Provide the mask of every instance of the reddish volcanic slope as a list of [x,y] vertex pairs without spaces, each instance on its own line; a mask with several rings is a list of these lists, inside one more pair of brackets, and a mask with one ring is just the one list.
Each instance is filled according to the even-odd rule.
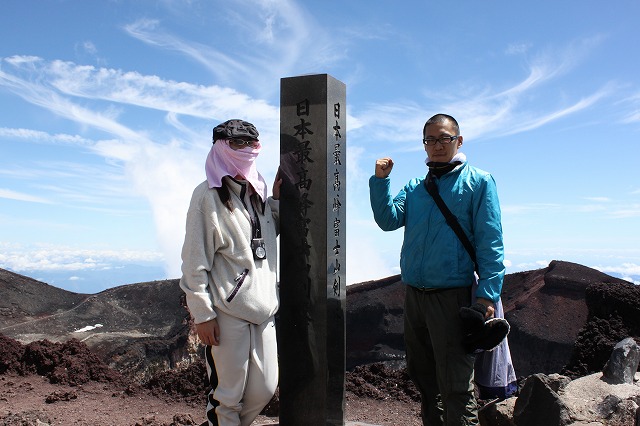
[[[97,389],[90,383],[104,383],[105,392],[122,398],[133,397],[127,404],[142,410],[145,405],[159,407],[148,399],[150,394],[163,397],[170,404],[202,404],[206,388],[202,361],[188,362],[194,356],[188,316],[177,279],[121,286],[93,295],[71,293],[11,272],[0,270],[0,388],[9,389],[6,398],[16,404],[16,383],[23,383],[12,375],[35,375],[59,386],[77,386],[77,391],[49,394],[53,400],[80,398],[83,385],[98,402]],[[554,261],[547,268],[507,275],[503,293],[504,312],[512,327],[509,340],[516,373],[520,377],[536,373],[563,373],[574,377],[601,370],[616,342],[630,336],[640,340],[640,287],[583,266],[567,262]],[[360,421],[379,404],[406,404],[411,407],[403,424],[418,424],[419,397],[404,370],[403,307],[405,288],[398,275],[385,279],[352,285],[347,288],[347,408],[358,411]],[[267,409],[266,413],[278,413],[277,397]],[[188,414],[183,414],[181,423],[174,419],[172,424],[191,424]],[[139,424],[159,425],[164,423],[147,419]],[[64,409],[48,410],[64,416]],[[176,406],[168,405],[166,416]],[[122,419],[132,414],[122,412]],[[182,364],[190,366],[186,369],[177,367]],[[372,404],[364,401],[380,401]]]

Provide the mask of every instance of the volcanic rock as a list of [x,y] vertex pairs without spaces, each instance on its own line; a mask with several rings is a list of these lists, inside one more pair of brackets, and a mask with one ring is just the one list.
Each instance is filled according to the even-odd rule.
[[[502,299],[505,316],[512,328],[508,337],[514,367],[519,378],[538,373],[550,374],[561,373],[574,377],[572,373],[563,370],[573,357],[577,357],[572,364],[582,365],[587,362],[589,367],[571,367],[583,375],[602,370],[615,344],[623,338],[630,336],[640,336],[636,318],[640,318],[640,301],[632,293],[639,288],[630,283],[578,264],[553,260],[547,268],[506,275],[503,288]],[[347,369],[368,362],[396,362],[404,357],[403,324],[403,307],[405,288],[398,275],[381,280],[347,286]],[[601,331],[596,336],[607,335],[609,328],[616,328],[614,335],[597,346],[597,351],[582,346],[574,355],[574,345],[587,321],[590,307],[586,304],[587,289],[590,285],[594,286],[590,296],[599,307],[594,307],[594,317],[581,340],[593,343],[593,326]],[[628,299],[621,308],[615,308],[618,299]],[[579,358],[583,356],[588,357],[589,361]]]
[[561,376],[557,375],[554,377],[538,373],[530,376],[526,379],[525,383],[515,404],[513,419],[518,426],[535,426],[539,425],[554,426],[561,426],[568,425],[571,421],[569,409],[566,404],[562,401],[558,393],[562,387],[566,386],[568,380],[564,381]]
[[638,369],[638,365],[640,360],[640,348],[633,338],[629,337],[616,344],[612,353],[603,370],[603,377],[608,383],[617,384],[627,383],[632,384],[634,379],[635,373]]
[[[506,317],[512,327],[508,337],[514,366],[518,376],[527,376],[537,373],[549,374],[562,372],[563,367],[568,364],[572,356],[574,345],[587,320],[589,308],[585,302],[587,287],[591,285],[608,286],[612,289],[620,285],[633,285],[625,281],[575,263],[552,261],[548,267],[539,270],[506,275],[503,290],[503,303]],[[604,358],[591,372],[600,371],[608,358],[614,345],[625,336],[618,336],[606,348]]]
[[197,356],[190,340],[189,314],[184,303],[184,297],[177,280],[166,280],[120,286],[92,295],[69,292],[9,271],[0,269],[0,291],[3,296],[0,300],[0,332],[25,344],[42,340],[53,342],[64,342],[75,339],[83,342],[107,364],[124,374],[143,380],[150,378],[155,372],[175,367],[184,362],[188,363]]
[[635,338],[636,342],[640,341],[640,286],[627,282],[611,282],[601,281],[589,285],[585,293],[585,301],[589,312],[587,321],[577,337],[570,359],[561,373],[575,378],[601,371],[611,355],[613,349],[617,343],[628,337]]
[[[177,279],[134,284],[116,287],[93,295],[72,293],[14,273],[0,269],[0,332],[23,343],[46,339],[57,343],[74,338],[83,341],[109,365],[125,374],[148,380],[155,372],[190,363],[199,358],[197,341],[190,331],[190,320]],[[633,284],[574,263],[554,261],[546,268],[506,275],[502,297],[505,316],[512,328],[508,338],[516,374],[521,378],[537,373],[561,373],[573,377],[601,371],[616,343],[626,337],[640,337],[640,298]],[[383,279],[347,286],[346,345],[346,360],[347,370],[374,362],[383,362],[400,367],[404,361],[403,312],[405,286],[397,275]]]
[[355,366],[377,362],[396,362],[404,359],[404,307],[405,285],[401,282],[399,274],[385,279],[347,286],[346,321],[346,362],[347,370],[352,370]]
[[[191,331],[189,315],[177,279],[120,286],[91,295],[68,292],[11,272],[0,269],[0,374],[11,371],[21,373],[37,372],[53,382],[76,384],[86,381],[118,381],[118,375],[111,376],[109,367],[160,394],[175,395],[200,401],[206,392],[200,346]],[[589,418],[585,413],[576,417],[575,413],[597,411],[608,420],[628,419],[640,399],[635,393],[638,381],[615,386],[630,386],[632,397],[616,394],[602,378],[602,370],[616,344],[624,338],[640,339],[640,287],[577,264],[554,261],[547,268],[507,275],[502,296],[505,314],[511,325],[509,341],[517,375],[522,378],[538,373],[546,374],[561,373],[574,380],[562,388],[549,388],[559,396],[558,406],[568,405],[572,421]],[[394,399],[415,404],[419,397],[404,370],[403,309],[405,286],[398,275],[381,280],[347,286],[347,391],[353,395],[376,399]],[[511,410],[502,420],[512,422],[516,397],[488,405],[485,414]],[[73,399],[73,394],[52,394],[50,400]],[[589,396],[591,388],[608,395]],[[495,421],[488,425],[509,424]],[[277,404],[270,409],[277,414]]]

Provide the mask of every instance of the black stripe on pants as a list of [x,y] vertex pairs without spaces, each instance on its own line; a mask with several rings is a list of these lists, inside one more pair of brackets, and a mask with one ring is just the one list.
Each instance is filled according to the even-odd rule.
[[218,421],[216,413],[216,409],[220,404],[218,400],[214,399],[213,395],[218,385],[218,380],[217,373],[211,350],[211,346],[206,346],[205,351],[205,359],[210,373],[208,377],[209,383],[211,387],[208,396],[208,402],[211,407],[207,407],[207,418],[210,426],[218,426]]

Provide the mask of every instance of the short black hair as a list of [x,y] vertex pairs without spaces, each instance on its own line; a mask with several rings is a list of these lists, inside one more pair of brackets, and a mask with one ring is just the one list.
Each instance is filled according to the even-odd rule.
[[449,123],[453,124],[453,127],[455,132],[455,136],[459,136],[460,132],[459,125],[455,118],[446,114],[440,113],[433,116],[427,120],[424,126],[423,131],[423,137],[426,133],[426,130],[429,125],[434,124]]

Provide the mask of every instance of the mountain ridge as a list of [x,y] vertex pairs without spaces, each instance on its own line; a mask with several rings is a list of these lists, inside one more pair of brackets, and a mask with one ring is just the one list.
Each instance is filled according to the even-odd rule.
[[[45,339],[59,343],[74,338],[85,343],[110,366],[126,374],[143,379],[157,371],[187,364],[198,358],[201,348],[190,327],[190,317],[177,279],[152,281],[118,286],[93,294],[74,293],[0,268],[0,332],[23,343]],[[511,324],[509,343],[518,375],[559,372],[571,359],[575,343],[588,318],[588,308],[584,297],[588,286],[595,283],[631,283],[578,264],[553,260],[548,267],[506,275],[502,294],[505,316]],[[385,278],[347,286],[347,327],[346,364],[348,371],[359,365],[375,362],[402,362],[404,358],[403,319],[404,286],[398,274]]]
[[[203,347],[194,335],[178,280],[153,281],[119,286],[94,294],[81,294],[59,289],[23,276],[0,270],[0,369],[2,399],[11,409],[0,414],[1,419],[13,424],[54,419],[61,424],[134,424],[159,426],[200,424],[209,387],[202,355]],[[570,262],[552,261],[547,268],[506,275],[503,295],[506,317],[512,325],[509,341],[514,366],[522,388],[511,398],[494,405],[488,401],[479,401],[484,425],[502,425],[513,416],[514,406],[532,404],[535,399],[525,388],[532,378],[561,373],[563,380],[590,378],[588,388],[599,388],[602,380],[598,378],[615,345],[629,336],[640,342],[640,286]],[[403,308],[406,285],[396,276],[347,286],[345,398],[348,418],[369,423],[421,425],[419,396],[404,367]],[[605,404],[621,416],[633,401],[611,399],[611,389],[605,388],[599,398],[604,402],[593,402],[590,417]],[[277,392],[260,417],[261,424],[278,424],[279,396]],[[584,405],[587,392],[580,390],[577,403]],[[532,412],[551,411],[556,407],[541,408],[533,404]],[[536,395],[549,403],[543,388]],[[630,424],[628,412],[621,424]]]

